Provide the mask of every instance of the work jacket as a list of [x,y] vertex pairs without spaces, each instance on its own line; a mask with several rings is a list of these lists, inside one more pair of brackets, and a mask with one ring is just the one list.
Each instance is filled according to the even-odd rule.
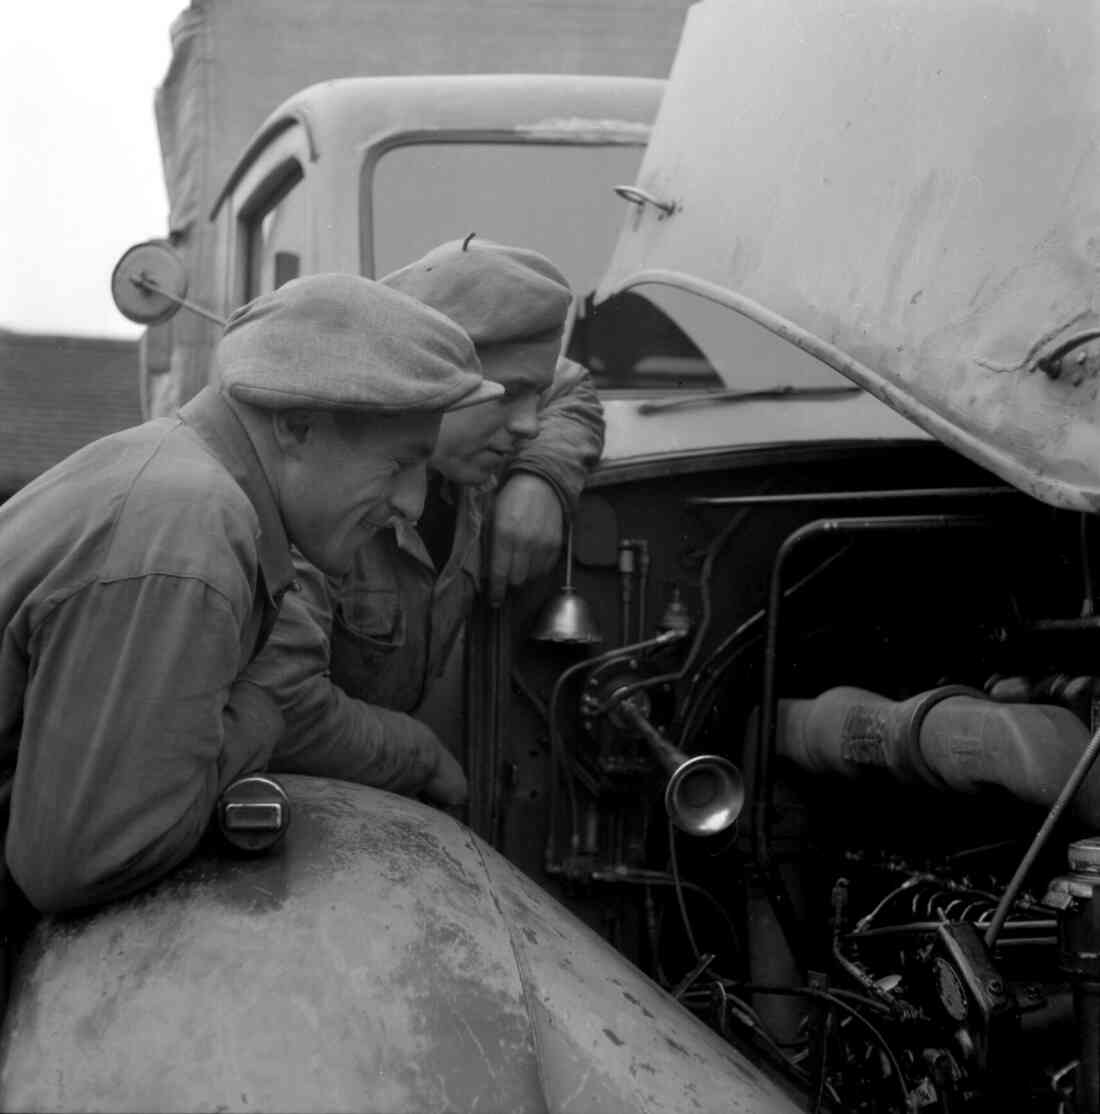
[[272,695],[256,684],[249,668],[274,622],[280,599],[294,578],[290,550],[271,491],[245,430],[224,400],[209,387],[172,419],[158,419],[94,442],[48,471],[0,507],[0,794],[7,870],[31,903],[44,912],[85,906],[129,894],[168,872],[195,847],[212,814],[219,793],[236,777],[264,766],[284,723]]
[[[273,768],[342,777],[400,791],[418,788],[435,753],[433,733],[408,713],[414,713],[446,665],[482,582],[484,523],[491,512],[494,484],[479,488],[451,486],[448,496],[457,502],[453,548],[442,570],[436,568],[414,526],[406,524],[376,534],[358,553],[350,574],[338,582],[328,581],[301,558],[296,561],[301,591],[288,599],[271,639],[283,655],[271,678],[288,725],[273,758]],[[562,359],[552,384],[540,401],[538,434],[521,448],[502,479],[521,471],[538,475],[554,487],[567,515],[573,512],[588,474],[602,452],[604,422],[600,401],[584,367]]]

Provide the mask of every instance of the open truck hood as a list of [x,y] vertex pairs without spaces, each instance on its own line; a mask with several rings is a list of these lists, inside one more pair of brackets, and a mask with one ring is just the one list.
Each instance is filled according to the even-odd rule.
[[[623,232],[599,294],[676,285],[751,318],[839,371],[950,446],[1048,503],[1087,510],[1100,509],[1100,431],[1098,397],[1100,306],[1100,4],[1093,0],[1005,0],[997,4],[959,4],[954,0],[737,0],[702,0],[691,9]],[[737,375],[718,365],[730,387],[738,387]]]

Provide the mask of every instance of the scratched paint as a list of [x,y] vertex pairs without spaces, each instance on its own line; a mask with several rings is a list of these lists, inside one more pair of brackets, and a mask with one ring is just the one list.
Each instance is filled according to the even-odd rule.
[[295,817],[285,842],[271,855],[253,860],[223,858],[206,848],[154,890],[86,917],[47,920],[37,927],[18,964],[0,1050],[0,1107],[19,1110],[226,1111],[506,1112],[748,1110],[763,1113],[795,1111],[751,1066],[470,832],[445,814],[383,792],[317,779],[286,777]]
[[1100,213],[1095,189],[1100,167],[1100,6],[1099,0],[1014,0],[1009,4],[960,4],[953,0],[896,0],[886,5],[857,0],[738,0],[703,0],[692,7],[636,185],[679,209],[668,219],[650,206],[628,216],[599,296],[627,288],[647,275],[726,297],[725,304],[834,367],[926,431],[1035,496],[1058,506],[1100,510],[1100,401],[1093,376],[1043,374],[1041,361],[1061,344],[1100,328]]

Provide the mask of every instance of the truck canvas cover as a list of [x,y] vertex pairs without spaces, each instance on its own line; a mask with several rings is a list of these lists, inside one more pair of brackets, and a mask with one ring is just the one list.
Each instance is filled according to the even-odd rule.
[[688,0],[654,5],[646,0],[606,0],[570,9],[567,19],[551,6],[527,0],[429,0],[415,4],[353,0],[252,0],[247,5],[224,0],[196,0],[183,10],[172,27],[173,59],[155,98],[172,232],[186,234],[205,219],[233,164],[266,117],[287,97],[316,82],[342,77],[410,74],[530,72],[543,73],[624,74],[665,77]]
[[[263,122],[286,99],[308,86],[335,78],[433,74],[507,73],[622,74],[663,79],[670,64],[688,0],[654,4],[649,0],[609,0],[563,9],[533,0],[424,0],[413,5],[395,0],[312,0],[308,5],[296,0],[195,0],[179,14],[171,29],[172,59],[154,100],[169,210],[168,233],[187,264],[190,297],[201,306],[212,304],[218,244],[210,214],[231,170]],[[145,403],[154,413],[168,413],[205,383],[212,329],[198,318],[181,316],[171,323],[171,388],[162,384]],[[168,372],[165,341],[153,337],[146,345],[150,371]]]
[[837,369],[943,441],[1044,501],[1072,508],[1100,510],[1100,426],[1097,422],[1100,312],[1100,7],[1096,0],[1004,0],[996,4],[960,4],[952,0],[737,0],[701,0],[689,16],[631,209],[600,295],[651,283],[679,286],[749,316]]

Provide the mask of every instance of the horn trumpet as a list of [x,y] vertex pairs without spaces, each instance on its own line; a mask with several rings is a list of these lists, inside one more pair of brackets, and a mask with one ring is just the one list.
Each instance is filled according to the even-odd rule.
[[616,712],[623,723],[635,729],[648,745],[658,763],[668,776],[664,796],[665,808],[672,823],[681,830],[693,835],[716,835],[735,823],[743,809],[745,794],[743,777],[735,765],[720,756],[708,754],[689,756],[666,740],[631,697],[618,704]]

